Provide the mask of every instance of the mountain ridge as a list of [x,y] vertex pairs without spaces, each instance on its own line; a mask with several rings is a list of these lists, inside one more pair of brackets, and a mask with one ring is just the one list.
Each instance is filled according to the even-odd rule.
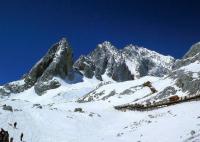
[[[158,53],[154,51],[149,50],[145,48],[131,45],[127,46],[126,46],[122,49],[118,49],[109,42],[107,41],[100,44],[98,44],[97,48],[92,51],[92,52],[85,56],[82,55],[79,59],[75,62],[74,67],[79,69],[84,72],[84,66],[86,66],[85,73],[86,71],[86,76],[91,77],[94,75],[100,80],[103,80],[102,76],[106,71],[107,68],[109,71],[107,75],[113,79],[112,75],[117,73],[114,72],[116,71],[112,71],[112,68],[118,68],[112,65],[119,62],[124,62],[120,68],[124,68],[122,67],[124,66],[128,68],[123,71],[129,72],[127,73],[132,75],[127,75],[123,81],[141,77],[149,74],[157,76],[158,74],[158,70],[160,69],[159,74],[160,72],[159,76],[162,76],[168,72],[169,72],[170,68],[175,61],[174,57],[169,56],[165,56]],[[98,67],[94,66],[99,64],[103,67],[96,66]],[[115,79],[113,80],[120,81],[120,79],[119,79]],[[153,68],[152,72],[149,71]],[[88,65],[84,65],[85,62]],[[155,69],[157,66],[159,69]],[[88,72],[91,74],[87,74]],[[141,57],[144,56],[146,57]],[[155,65],[157,64],[158,66]]]
[[[30,71],[22,80],[12,82],[0,87],[0,117],[0,127],[9,132],[9,136],[14,138],[16,142],[23,131],[24,137],[24,141],[35,142],[64,142],[68,141],[85,142],[129,142],[133,141],[152,142],[167,142],[171,141],[180,142],[190,142],[199,141],[200,131],[199,123],[200,115],[199,117],[200,81],[200,54],[196,52],[199,48],[198,46],[193,48],[187,53],[189,57],[178,60],[172,66],[165,60],[170,58],[156,55],[152,52],[148,53],[145,49],[140,53],[132,51],[129,46],[127,52],[120,53],[112,47],[108,47],[108,50],[113,51],[112,53],[107,53],[106,49],[100,48],[89,56],[82,56],[83,60],[81,63],[86,66],[81,66],[84,70],[89,72],[88,75],[94,74],[88,78],[83,71],[73,67],[72,60],[72,52],[67,44],[63,44],[65,40],[60,41],[51,48],[47,53]],[[151,66],[150,70],[147,70],[149,74],[138,78],[135,76],[134,80],[129,78],[132,73],[127,66],[127,59],[139,59],[134,61],[140,65],[144,65],[147,63],[140,64],[145,56],[150,60],[155,59],[156,66]],[[163,76],[151,76],[152,68],[160,72],[159,68],[166,64],[172,69]],[[90,70],[91,67],[111,73],[119,80],[115,81],[104,72],[98,75],[103,79],[101,80],[95,77],[95,70]],[[17,122],[17,129],[12,127],[15,122]],[[99,59],[101,60],[94,63],[93,59]],[[51,82],[56,83],[51,86]],[[62,53],[58,57],[58,53]],[[102,53],[98,57],[98,53]],[[63,49],[62,52],[58,49]],[[39,93],[35,90],[38,89]],[[114,52],[114,55],[110,57]]]
[[[114,98],[118,97],[123,98],[122,96],[132,94],[138,95],[135,100],[129,100],[129,103],[120,106],[116,106],[117,109],[121,109],[140,110],[151,108],[157,108],[159,107],[182,102],[186,102],[190,100],[195,100],[199,98],[200,88],[200,48],[199,44],[194,44],[188,52],[184,55],[182,59],[176,61],[173,67],[172,71],[163,78],[161,78],[156,81],[150,82],[151,78],[142,83],[137,86],[128,88],[124,87],[125,90],[122,92],[116,91],[117,89],[112,84],[108,84],[97,89],[84,96],[77,101],[82,102],[86,102],[97,101],[101,100]],[[170,97],[176,97],[177,100],[171,102]],[[150,90],[145,92],[142,91],[146,89]],[[192,56],[186,56],[190,54]],[[108,91],[108,87],[109,89],[111,91]],[[123,102],[123,99],[120,100]]]
[[[123,49],[117,49],[111,42],[107,41],[97,45],[97,47],[91,53],[86,56],[82,56],[73,63],[73,59],[72,50],[66,38],[62,38],[59,42],[53,45],[46,54],[46,55],[39,60],[26,75],[23,76],[24,84],[20,84],[20,85],[9,83],[5,85],[0,90],[0,94],[4,94],[17,93],[22,92],[34,86],[36,93],[41,95],[47,91],[47,90],[56,88],[60,86],[60,82],[52,78],[58,76],[65,80],[66,79],[73,80],[74,74],[78,74],[82,73],[85,77],[91,78],[94,76],[101,81],[111,80],[116,81],[122,81],[133,80],[149,74],[157,76],[162,76],[167,73],[168,73],[171,67],[175,60],[172,56],[165,56],[153,51],[147,49],[142,47],[134,46],[131,44]],[[146,56],[142,59],[141,56]],[[161,62],[158,61],[161,60]]]

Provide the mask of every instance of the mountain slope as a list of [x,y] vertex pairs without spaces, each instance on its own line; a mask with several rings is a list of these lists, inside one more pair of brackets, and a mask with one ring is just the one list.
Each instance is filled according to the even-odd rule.
[[[0,127],[8,131],[10,137],[13,137],[15,142],[19,142],[20,133],[24,133],[24,141],[31,142],[64,142],[68,141],[83,142],[130,142],[134,141],[147,142],[167,142],[171,141],[180,142],[196,142],[200,141],[200,123],[199,125],[200,113],[199,108],[200,76],[199,43],[193,45],[189,52],[181,60],[177,60],[173,65],[174,59],[143,48],[139,48],[131,45],[121,50],[116,49],[108,42],[103,43],[103,46],[99,45],[97,49],[88,56],[83,56],[72,66],[72,56],[70,48],[64,39],[63,39],[49,50],[49,51],[31,70],[22,80],[16,81],[0,87]],[[58,82],[58,86],[52,88],[48,83],[54,81]],[[23,88],[27,81],[27,77],[29,82],[33,82],[29,87]],[[37,85],[44,90],[37,92]],[[13,126],[14,122],[17,122],[17,130]],[[22,90],[18,89],[22,86]]]
[[[0,126],[6,130],[8,130],[11,137],[14,137],[15,142],[19,142],[19,136],[22,131],[24,134],[24,141],[35,142],[64,142],[68,141],[85,142],[130,142],[134,141],[151,142],[167,142],[171,141],[182,142],[191,142],[195,140],[198,141],[200,133],[199,118],[199,110],[197,109],[200,103],[194,102],[182,104],[145,112],[129,111],[123,112],[115,110],[113,106],[124,103],[130,100],[133,95],[129,94],[121,95],[121,98],[117,98],[111,97],[107,100],[102,100],[85,103],[79,103],[75,101],[83,95],[94,89],[98,82],[98,80],[90,79],[85,78],[82,83],[70,84],[63,82],[61,87],[56,89],[47,91],[45,95],[39,96],[34,93],[34,87],[20,94],[14,94],[5,100],[1,100],[1,104],[12,106],[14,112],[11,112],[0,109],[1,116],[0,121]],[[137,80],[124,82],[125,83],[117,83],[113,84],[114,88],[118,88],[127,86],[127,88],[137,86],[150,79],[148,77]],[[9,124],[13,124],[14,122],[18,122],[17,129],[13,129]],[[83,112],[73,112],[77,108],[82,108]],[[158,78],[153,77],[151,81],[158,81]],[[135,99],[142,94],[135,94]],[[147,93],[149,91],[146,87]]]
[[[118,106],[115,107],[118,109],[131,109],[142,110],[150,108],[157,108],[163,106],[194,100],[199,99],[200,97],[200,57],[200,53],[195,51],[198,51],[200,47],[199,44],[194,44],[196,45],[193,45],[189,52],[182,58],[184,59],[179,60],[174,64],[172,72],[167,75],[167,76],[156,81],[152,81],[152,79],[150,78],[138,86],[136,87],[126,88],[128,89],[124,90],[125,93],[121,92],[120,94],[130,95],[134,98],[136,97],[136,99],[130,99],[125,104]],[[81,98],[83,102],[89,98],[90,100],[94,100],[95,97],[100,95],[105,96],[109,96],[110,93],[111,95],[111,91],[106,93],[105,92],[106,89],[101,89],[104,87],[102,87],[97,90],[95,90],[89,94],[88,94],[83,98]],[[116,88],[108,84],[107,86],[110,90],[114,90]],[[188,55],[192,55],[193,56],[188,56]]]
[[38,95],[42,95],[48,90],[57,88],[61,85],[59,81],[53,77],[58,77],[66,81],[76,81],[81,75],[91,79],[94,75],[99,81],[117,81],[119,82],[136,79],[146,75],[161,76],[165,75],[170,72],[170,70],[174,62],[174,58],[169,56],[165,56],[145,48],[130,45],[121,50],[114,47],[111,43],[106,41],[98,46],[92,53],[87,56],[82,56],[73,64],[72,50],[69,45],[65,38],[63,38],[57,43],[52,46],[43,58],[40,59],[33,67],[23,78],[22,80],[9,83],[0,88],[0,95],[9,95],[12,93],[19,93],[24,91],[34,86],[35,91]]

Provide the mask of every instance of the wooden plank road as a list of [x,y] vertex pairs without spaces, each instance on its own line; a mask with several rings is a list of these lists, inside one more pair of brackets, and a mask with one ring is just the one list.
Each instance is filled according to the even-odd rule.
[[130,110],[143,111],[147,111],[160,108],[169,106],[181,103],[192,101],[199,101],[200,99],[200,93],[199,95],[191,96],[184,97],[180,97],[180,99],[175,101],[169,101],[171,100],[165,101],[161,101],[153,103],[151,103],[150,105],[136,104],[138,103],[134,104],[127,104],[118,106],[114,106],[115,109],[123,111]]

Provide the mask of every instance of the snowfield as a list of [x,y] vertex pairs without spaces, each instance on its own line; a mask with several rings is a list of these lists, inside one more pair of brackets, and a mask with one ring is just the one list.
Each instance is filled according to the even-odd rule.
[[[33,87],[20,94],[13,94],[9,97],[0,99],[0,127],[1,127],[9,131],[10,137],[14,137],[14,142],[19,142],[20,133],[24,132],[24,142],[200,142],[200,112],[198,108],[200,107],[200,102],[195,101],[179,104],[150,111],[128,111],[124,112],[115,110],[113,106],[132,102],[149,95],[150,89],[146,87],[141,87],[142,84],[147,81],[151,81],[153,86],[159,91],[172,84],[173,84],[173,80],[167,79],[163,80],[162,78],[148,76],[137,80],[123,82],[121,83],[113,82],[97,87],[100,82],[95,79],[89,79],[83,78],[82,82],[73,83],[61,81],[62,83],[61,87],[56,89],[47,91],[45,95],[39,96],[35,93]],[[94,100],[82,103],[76,101],[88,95],[88,92],[90,96],[94,97]],[[1,106],[5,104],[13,107],[13,112],[3,110]],[[97,94],[103,91],[105,92],[96,98],[91,94],[95,91]],[[83,112],[74,112],[75,108],[82,108]],[[15,129],[11,126],[9,126],[15,122],[17,122],[17,129]],[[123,94],[127,89],[132,90],[127,94]],[[114,90],[115,92],[113,95],[107,96]]]
[[192,72],[195,72],[196,73],[200,72],[200,61],[195,61],[195,62],[190,64],[186,66],[181,67],[180,70],[185,70],[183,71],[190,72],[188,71]]

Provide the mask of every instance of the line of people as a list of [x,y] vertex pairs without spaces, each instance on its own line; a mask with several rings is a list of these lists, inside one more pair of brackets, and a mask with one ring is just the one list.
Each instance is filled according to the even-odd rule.
[[0,136],[0,142],[13,142],[13,138],[11,137],[9,141],[9,135],[8,131],[6,131],[2,128],[1,127]]
[[[2,128],[1,127],[0,136],[0,142],[13,142],[14,139],[13,138],[12,136],[9,140],[9,135],[8,131],[6,131]],[[24,134],[22,132],[20,136],[20,141],[23,141],[23,138]],[[13,125],[14,128],[17,129],[17,123],[16,121]]]

